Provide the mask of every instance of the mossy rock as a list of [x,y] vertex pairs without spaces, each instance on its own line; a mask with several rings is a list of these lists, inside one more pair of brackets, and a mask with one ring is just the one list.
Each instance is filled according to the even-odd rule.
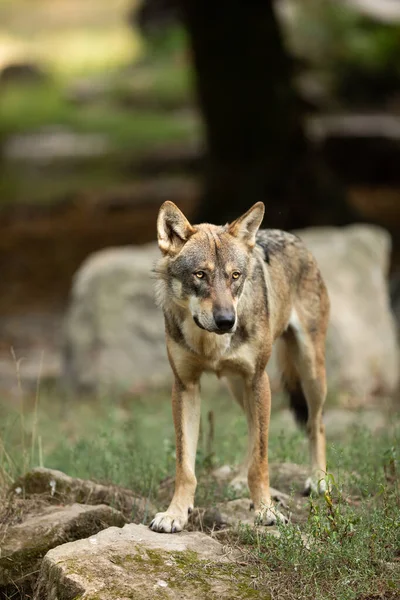
[[17,480],[12,487],[12,492],[24,497],[40,496],[50,502],[68,504],[75,502],[92,505],[103,504],[108,505],[121,512],[130,521],[138,523],[145,523],[157,512],[155,507],[146,499],[128,489],[113,485],[105,485],[89,480],[74,478],[58,470],[43,468],[35,468],[28,472]]
[[49,550],[68,541],[77,540],[97,533],[101,530],[110,526],[122,526],[127,522],[121,513],[105,505],[94,506],[74,504],[66,507],[49,506],[45,508],[41,507],[37,514],[31,514],[20,523],[8,527],[2,535],[0,557],[0,598],[3,588],[10,587],[31,589],[39,570],[42,559]]
[[55,597],[59,600],[77,600],[81,598],[86,600],[165,599],[195,600],[199,599],[266,598],[266,591],[255,590],[252,584],[254,579],[253,566],[244,562],[238,551],[228,552],[219,542],[200,532],[184,532],[172,535],[155,533],[142,525],[129,524],[121,529],[110,528],[89,539],[63,545],[49,552],[43,561],[35,599],[45,600]]

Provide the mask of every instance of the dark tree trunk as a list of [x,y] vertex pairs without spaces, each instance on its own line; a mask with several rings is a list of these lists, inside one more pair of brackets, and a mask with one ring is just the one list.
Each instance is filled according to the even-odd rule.
[[340,189],[320,163],[304,135],[300,105],[291,81],[291,62],[286,52],[271,0],[221,0],[213,2],[209,0],[181,0],[182,14],[190,39],[195,69],[199,103],[204,119],[207,147],[204,195],[196,221],[224,222],[247,210],[252,203],[261,200],[266,203],[266,225],[285,228],[327,223],[341,224],[352,219]]

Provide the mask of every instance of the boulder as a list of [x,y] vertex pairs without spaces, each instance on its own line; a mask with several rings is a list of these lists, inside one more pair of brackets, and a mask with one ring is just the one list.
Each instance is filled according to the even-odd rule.
[[124,600],[129,598],[152,599],[175,599],[187,600],[246,597],[265,598],[265,590],[260,592],[253,589],[250,571],[253,566],[235,562],[236,553],[229,553],[219,542],[200,532],[184,532],[173,535],[156,533],[141,525],[126,525],[121,529],[112,527],[88,539],[62,545],[48,552],[42,564],[34,600],[71,600],[78,597],[87,600]]
[[140,496],[128,489],[113,485],[104,485],[88,480],[73,478],[60,471],[46,468],[35,468],[16,480],[12,487],[14,494],[26,498],[33,496],[39,496],[47,501],[66,504],[75,502],[94,505],[101,504],[109,505],[119,511],[130,521],[139,523],[145,522],[157,512],[156,508],[147,499]]
[[[88,258],[76,274],[65,322],[64,372],[68,381],[77,389],[99,390],[111,386],[127,390],[141,384],[163,383],[171,378],[165,347],[163,318],[160,310],[155,306],[151,270],[160,253],[155,243],[138,248],[132,247],[117,248],[101,251]],[[327,284],[331,302],[331,319],[327,343],[327,368],[329,389],[334,395],[341,394],[361,402],[373,395],[389,395],[395,390],[398,381],[399,361],[395,322],[389,306],[387,274],[390,251],[390,236],[382,228],[365,225],[355,225],[342,228],[327,227],[304,230],[297,232],[316,256]],[[274,392],[281,387],[274,354],[268,368]]]
[[69,506],[53,506],[41,507],[39,511],[25,516],[20,523],[10,525],[1,533],[0,562],[0,597],[2,588],[30,588],[32,584],[31,579],[35,579],[42,559],[48,550],[66,542],[90,536],[109,526],[122,526],[126,521],[122,514],[110,507],[103,505],[94,506],[88,505],[81,505],[76,503]]
[[165,347],[163,318],[154,301],[154,287],[151,272],[159,253],[157,245],[151,244],[136,248],[129,247],[110,249],[96,253],[86,260],[75,276],[65,326],[65,373],[67,380],[75,389],[92,391],[114,386],[126,390],[136,384],[145,382],[156,383],[162,381],[169,372]]
[[309,468],[307,465],[303,465],[287,462],[272,462],[269,466],[270,480],[271,484],[275,489],[279,489],[282,492],[289,495],[294,493],[302,495],[304,490],[304,483],[309,475]]

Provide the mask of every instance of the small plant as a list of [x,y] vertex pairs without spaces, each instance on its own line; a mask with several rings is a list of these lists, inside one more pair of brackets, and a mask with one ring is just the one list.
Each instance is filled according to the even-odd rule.
[[357,518],[354,513],[346,509],[342,491],[332,474],[328,474],[325,479],[327,484],[327,489],[324,494],[322,501],[316,501],[311,497],[309,501],[310,505],[310,511],[308,521],[311,535],[317,540],[324,541],[329,539],[342,543],[345,537],[354,535]]

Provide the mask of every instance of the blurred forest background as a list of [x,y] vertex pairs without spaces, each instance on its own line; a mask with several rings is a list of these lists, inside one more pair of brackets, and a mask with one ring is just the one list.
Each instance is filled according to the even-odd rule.
[[127,0],[111,3],[100,0],[0,0],[0,354],[9,356],[11,345],[25,352],[45,347],[51,363],[52,350],[59,346],[60,324],[74,273],[90,253],[109,246],[144,243],[155,239],[155,218],[161,202],[171,198],[192,218],[223,223],[260,199],[267,203],[265,226],[289,228],[362,222],[379,224],[390,232],[393,245],[390,270],[393,309],[398,311],[400,291],[400,10],[396,2],[365,0],[282,0],[250,3],[230,2],[208,7],[199,1],[147,0],[143,3]]

